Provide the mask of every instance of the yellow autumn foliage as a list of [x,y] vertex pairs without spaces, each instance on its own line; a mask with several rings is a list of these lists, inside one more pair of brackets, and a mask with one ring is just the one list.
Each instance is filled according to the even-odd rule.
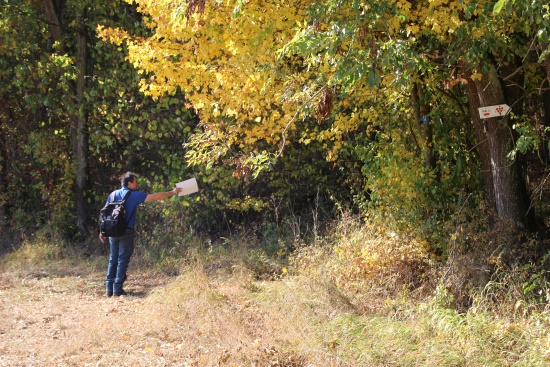
[[[329,127],[305,132],[299,135],[305,144],[313,140],[331,141],[327,158],[331,160],[337,157],[344,136],[357,130],[360,125],[391,122],[386,111],[388,100],[392,95],[409,95],[407,83],[398,83],[399,79],[407,78],[409,84],[416,80],[415,70],[406,71],[406,76],[395,67],[383,69],[378,63],[381,50],[385,43],[401,42],[404,47],[413,47],[421,35],[435,36],[443,42],[454,42],[456,31],[465,24],[465,12],[475,15],[487,10],[493,4],[487,0],[477,1],[474,5],[457,0],[425,0],[414,2],[403,0],[391,0],[377,4],[353,2],[326,5],[326,19],[310,19],[306,9],[316,3],[310,1],[250,0],[205,1],[137,0],[138,10],[147,16],[147,24],[155,32],[149,37],[136,37],[118,29],[98,29],[101,36],[114,42],[126,42],[128,49],[128,59],[143,75],[141,87],[145,94],[157,97],[181,90],[200,117],[203,133],[194,135],[189,143],[191,161],[212,164],[235,146],[257,152],[259,140],[279,149],[283,148],[288,131],[296,128],[295,121],[313,116],[324,91],[330,87],[335,95],[327,112],[332,119]],[[335,78],[338,68],[352,57],[351,65],[365,64],[367,72],[357,72],[357,79],[350,81],[345,92],[340,91],[342,80]],[[309,47],[316,52],[309,54],[301,49],[302,58],[293,58],[295,50],[286,46],[304,35],[314,35],[322,31],[328,38],[313,38]],[[484,36],[487,24],[471,22],[468,36],[474,39]],[[343,30],[329,24],[329,17],[338,18],[354,31],[349,34],[337,34]],[[424,74],[423,83],[437,86],[441,81]],[[377,87],[367,80],[369,73],[380,73]],[[368,23],[360,17],[375,11],[375,21]],[[415,56],[429,63],[427,55],[420,53]],[[513,22],[506,25],[512,30],[515,26]],[[494,27],[498,27],[499,20],[495,17]]]
[[180,90],[185,92],[188,101],[198,113],[210,139],[224,140],[226,148],[240,141],[251,143],[263,138],[269,143],[276,142],[298,108],[292,101],[281,101],[282,81],[277,74],[277,50],[293,37],[296,23],[303,20],[304,3],[275,1],[242,3],[238,1],[215,2],[207,1],[203,13],[194,13],[187,19],[185,3],[168,0],[153,1],[138,0],[138,10],[149,17],[148,25],[156,31],[150,38],[133,37],[119,29],[100,29],[100,35],[115,42],[126,41],[129,53],[128,60],[145,75],[141,85],[143,93],[156,97]]

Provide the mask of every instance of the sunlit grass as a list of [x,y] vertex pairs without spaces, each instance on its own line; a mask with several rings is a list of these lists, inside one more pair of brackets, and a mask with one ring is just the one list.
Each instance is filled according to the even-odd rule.
[[[187,341],[191,347],[199,344],[218,355],[224,351],[230,355],[226,361],[245,366],[254,361],[268,362],[270,357],[292,355],[304,365],[328,366],[332,365],[375,366],[387,365],[406,366],[543,366],[550,363],[548,326],[550,322],[548,314],[516,319],[500,317],[474,309],[464,315],[439,304],[435,297],[426,299],[421,303],[396,304],[388,300],[386,309],[377,313],[359,313],[348,303],[331,293],[331,287],[299,276],[285,276],[275,281],[260,281],[242,274],[206,275],[201,267],[186,269],[180,277],[167,287],[154,294],[148,301],[162,306],[174,322],[185,325]],[[271,355],[265,352],[267,348],[273,351]]]
[[[141,282],[160,271],[170,280],[144,293],[143,299],[130,298],[139,314],[132,314],[133,307],[126,308],[120,330],[110,322],[110,318],[122,317],[112,305],[102,303],[106,298],[88,298],[88,302],[101,304],[107,329],[96,326],[94,317],[73,316],[80,326],[75,345],[65,351],[76,361],[92,362],[91,355],[102,355],[102,360],[117,359],[121,352],[112,336],[127,341],[125,353],[142,353],[142,358],[161,357],[202,366],[367,366],[550,366],[550,312],[545,304],[549,289],[543,273],[532,268],[509,272],[481,289],[470,289],[472,302],[469,308],[458,310],[448,286],[434,282],[441,265],[429,262],[429,254],[423,250],[408,255],[419,267],[410,267],[399,258],[397,262],[392,261],[391,254],[400,254],[421,242],[414,238],[393,233],[380,226],[372,228],[357,224],[341,223],[345,230],[316,240],[314,245],[300,247],[289,259],[283,251],[266,250],[249,234],[240,234],[214,243],[187,236],[170,238],[165,232],[143,236],[130,267],[130,283],[134,272],[141,272]],[[3,258],[1,264],[6,289],[18,287],[18,278],[42,271],[40,278],[31,277],[34,289],[27,289],[24,284],[5,299],[13,306],[41,301],[40,291],[95,293],[102,297],[102,281],[107,259],[105,254],[90,256],[71,249],[70,245],[42,238],[26,242]],[[540,298],[540,304],[531,302],[526,295],[534,286]],[[56,300],[66,311],[79,308]],[[525,278],[526,271],[539,276]],[[62,331],[71,332],[68,323]],[[43,277],[48,284],[38,285]]]

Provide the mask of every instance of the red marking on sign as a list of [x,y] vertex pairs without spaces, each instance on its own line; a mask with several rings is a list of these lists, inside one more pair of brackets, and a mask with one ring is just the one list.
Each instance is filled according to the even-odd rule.
[[500,104],[502,105],[488,106],[479,108],[480,118],[485,119],[483,118],[488,118],[502,116],[506,115],[510,112],[511,108],[508,105],[504,104]]

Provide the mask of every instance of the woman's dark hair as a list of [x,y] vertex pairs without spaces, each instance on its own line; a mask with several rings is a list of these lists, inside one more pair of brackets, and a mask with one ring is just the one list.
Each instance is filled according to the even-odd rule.
[[121,181],[122,186],[126,187],[129,184],[127,183],[133,182],[134,178],[137,179],[139,176],[136,174],[132,172],[127,172],[122,176]]

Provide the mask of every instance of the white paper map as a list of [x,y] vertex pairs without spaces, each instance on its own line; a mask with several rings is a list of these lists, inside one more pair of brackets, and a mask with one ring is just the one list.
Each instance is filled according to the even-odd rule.
[[176,187],[184,189],[180,191],[179,196],[188,195],[193,193],[198,192],[198,187],[197,182],[195,178],[192,178],[178,183],[176,183]]

